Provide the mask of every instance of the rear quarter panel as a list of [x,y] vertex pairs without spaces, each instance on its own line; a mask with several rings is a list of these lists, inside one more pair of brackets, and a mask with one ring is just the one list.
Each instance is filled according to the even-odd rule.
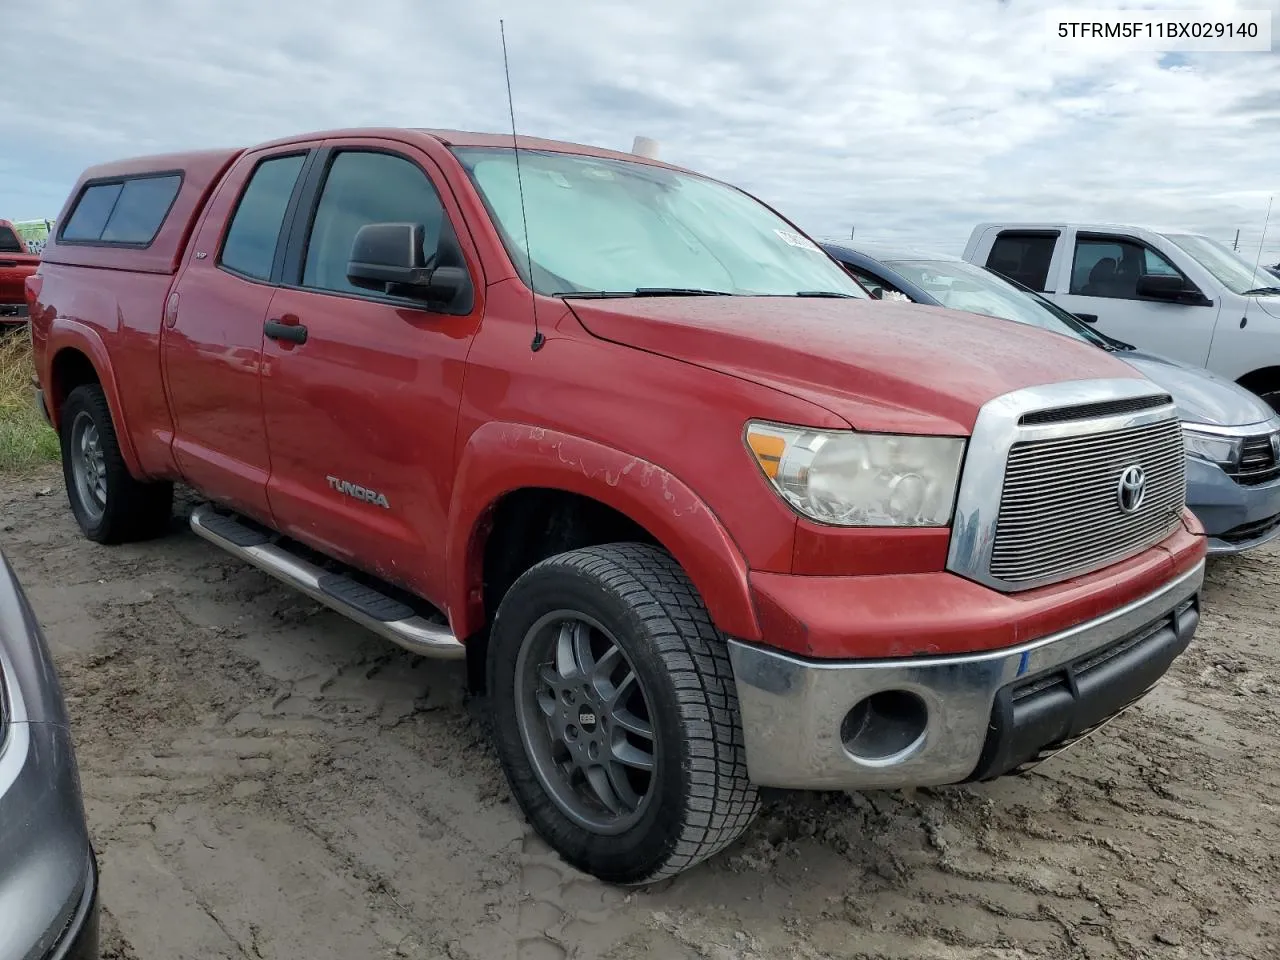
[[170,448],[173,427],[160,375],[159,335],[164,304],[173,279],[171,275],[78,267],[58,263],[42,265],[39,299],[32,323],[37,373],[46,393],[55,428],[68,391],[52,374],[60,352],[75,349],[91,360],[107,395],[125,456],[132,472],[139,477],[172,477],[176,472]]

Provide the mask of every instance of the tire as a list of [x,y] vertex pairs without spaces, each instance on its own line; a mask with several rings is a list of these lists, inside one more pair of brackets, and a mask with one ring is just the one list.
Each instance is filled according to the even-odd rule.
[[[742,834],[759,809],[758,793],[749,780],[736,690],[727,649],[690,581],[668,553],[644,544],[615,544],[566,552],[539,563],[519,577],[501,601],[488,646],[488,687],[492,701],[492,734],[514,797],[536,832],[570,864],[606,882],[638,885],[670,877],[719,852]],[[558,763],[567,757],[584,764],[567,778]],[[574,654],[572,664],[560,662],[567,636]],[[581,664],[594,663],[589,684]],[[600,800],[611,795],[619,812]],[[642,769],[646,747],[652,768]],[[588,654],[577,657],[583,637]]]
[[168,482],[140,482],[130,474],[123,458],[107,401],[100,385],[88,384],[74,389],[64,402],[59,421],[64,480],[71,509],[84,535],[90,540],[107,545],[150,539],[166,531],[172,514],[173,486]]

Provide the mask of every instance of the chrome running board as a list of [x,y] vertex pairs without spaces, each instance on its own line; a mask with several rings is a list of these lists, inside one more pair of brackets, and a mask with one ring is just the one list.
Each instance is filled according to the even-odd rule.
[[465,648],[456,638],[446,622],[437,622],[421,615],[407,605],[343,574],[325,570],[274,542],[271,534],[238,521],[235,517],[218,513],[208,504],[197,507],[191,514],[190,526],[197,535],[276,578],[366,628],[412,652],[426,657],[455,660],[465,658]]

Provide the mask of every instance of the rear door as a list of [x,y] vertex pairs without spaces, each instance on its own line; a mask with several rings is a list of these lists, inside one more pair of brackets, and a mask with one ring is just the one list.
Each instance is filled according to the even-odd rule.
[[[278,529],[325,552],[433,600],[443,595],[443,543],[454,472],[454,444],[466,356],[482,311],[483,285],[461,214],[438,167],[414,145],[388,140],[333,140],[317,155],[288,247],[283,286],[270,307],[273,335],[265,341],[263,377],[264,418],[273,466],[267,491]],[[436,313],[414,300],[357,288],[346,277],[355,232],[368,223],[407,223],[425,226],[424,255],[468,269],[476,296],[467,314]],[[453,238],[448,254],[439,237]]]
[[206,212],[189,247],[187,261],[167,302],[162,333],[163,373],[175,424],[174,457],[187,481],[210,496],[266,523],[271,519],[265,490],[271,463],[263,424],[260,375],[264,321],[276,290],[283,250],[282,227],[296,199],[310,152],[305,146],[248,153],[228,173]]
[[1061,307],[1095,324],[1100,331],[1141,348],[1200,367],[1206,365],[1220,303],[1216,302],[1180,303],[1145,298],[1136,293],[1139,277],[1148,274],[1182,277],[1187,285],[1196,286],[1175,265],[1151,246],[1132,236],[1079,231],[1072,238],[1072,255],[1054,299]]

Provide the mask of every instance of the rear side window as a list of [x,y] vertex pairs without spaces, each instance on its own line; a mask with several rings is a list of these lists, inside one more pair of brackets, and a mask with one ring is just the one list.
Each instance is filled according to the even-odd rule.
[[241,197],[230,224],[223,247],[220,262],[226,268],[248,277],[265,280],[270,278],[286,211],[305,158],[304,153],[264,160],[253,173]]
[[101,236],[123,186],[121,183],[92,185],[84,191],[61,232],[61,239],[65,241],[97,241]]
[[1046,232],[1036,233],[1021,233],[1005,231],[998,236],[989,254],[986,266],[993,271],[1043,293],[1046,289],[1048,273],[1058,234]]
[[0,226],[0,253],[23,253],[27,252],[25,245],[11,228],[4,226]]
[[93,184],[85,189],[60,234],[60,241],[69,242],[146,246],[152,242],[176,197],[182,181],[181,173],[131,178],[115,182]]

